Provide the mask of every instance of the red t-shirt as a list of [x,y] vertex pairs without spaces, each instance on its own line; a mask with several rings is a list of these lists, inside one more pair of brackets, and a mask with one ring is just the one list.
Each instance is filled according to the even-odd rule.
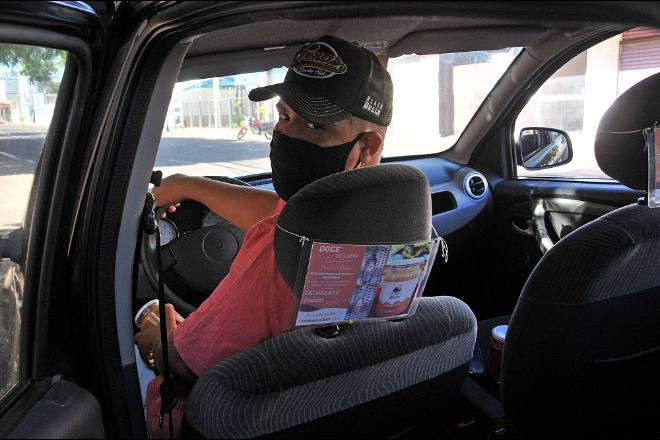
[[[243,246],[233,262],[229,273],[209,297],[172,332],[173,342],[178,354],[192,372],[199,377],[206,371],[224,359],[261,343],[268,339],[284,333],[289,325],[289,316],[293,294],[277,270],[274,252],[274,231],[279,214],[285,203],[281,200],[277,208],[277,214],[261,221],[250,228],[246,234]],[[149,383],[147,391],[147,411],[146,416],[148,433],[151,438],[169,438],[167,414],[163,420],[162,428],[159,427],[160,403],[159,388],[163,378],[159,376]],[[179,390],[179,402],[173,413],[174,431],[175,437],[179,437],[183,410],[189,390]]]

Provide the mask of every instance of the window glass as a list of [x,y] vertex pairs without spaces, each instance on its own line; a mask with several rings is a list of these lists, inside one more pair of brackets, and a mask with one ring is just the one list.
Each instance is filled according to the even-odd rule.
[[[269,157],[270,132],[277,118],[276,99],[255,104],[248,99],[249,91],[255,88],[283,81],[287,68],[282,67],[269,71],[182,82],[176,84],[169,107],[155,165],[165,176],[180,172],[189,175],[223,175],[235,177],[271,171]],[[425,154],[439,152],[452,146],[487,95],[520,51],[520,47],[501,50],[400,57],[388,60],[388,69],[394,82],[394,101],[393,120],[387,134],[383,157]]]
[[602,116],[617,97],[641,80],[660,71],[660,32],[647,29],[642,33],[635,30],[618,35],[596,45],[575,57],[549,78],[530,100],[517,118],[515,128],[515,141],[524,127],[543,127],[559,129],[568,132],[573,148],[573,158],[571,162],[554,168],[534,171],[527,170],[519,165],[517,171],[519,176],[591,179],[610,179],[598,167],[594,154],[594,141],[597,128]]
[[479,107],[506,70],[520,52],[521,48],[508,48],[503,50],[480,51],[426,55],[408,55],[390,59],[388,63],[388,70],[392,77],[394,87],[393,118],[387,133],[383,156],[387,157],[436,153],[452,147]]
[[211,176],[222,175],[232,177],[271,172],[269,157],[271,131],[279,116],[275,107],[276,99],[260,102],[253,102],[248,99],[249,92],[254,88],[282,82],[287,70],[283,67],[260,72],[180,82],[175,85],[157,155],[155,167],[163,172],[164,176],[179,173],[201,176]]
[[40,157],[46,133],[52,117],[67,54],[58,50],[29,46],[0,44],[0,207],[0,237],[2,241],[0,263],[0,399],[10,392],[21,380],[21,371],[26,371],[25,361],[20,358],[21,335],[26,323],[22,312],[24,275],[23,270],[24,261],[20,251],[25,233],[24,220],[36,167]]

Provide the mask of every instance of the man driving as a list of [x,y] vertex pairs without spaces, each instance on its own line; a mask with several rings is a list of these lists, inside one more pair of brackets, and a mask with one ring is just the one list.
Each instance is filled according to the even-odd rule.
[[[252,101],[261,101],[279,96],[280,100],[276,105],[279,117],[273,133],[270,156],[275,192],[183,175],[174,175],[167,178],[153,192],[158,204],[174,211],[177,203],[186,199],[196,200],[238,227],[247,231],[243,245],[236,257],[229,273],[208,298],[185,321],[178,316],[171,305],[166,305],[170,370],[176,380],[191,384],[207,370],[224,359],[283,333],[291,326],[290,315],[293,294],[278,272],[275,260],[273,241],[277,218],[287,200],[303,187],[318,179],[339,172],[378,164],[381,158],[384,136],[392,115],[392,84],[389,74],[373,53],[353,43],[329,35],[298,50],[282,83],[254,89],[248,95]],[[167,420],[160,422],[160,400],[158,389],[162,379],[158,376],[148,385],[146,417],[150,438],[168,436]],[[134,336],[142,360],[154,359],[157,367],[162,365],[159,327],[149,327]],[[172,413],[177,436],[188,390],[179,386],[179,403]]]

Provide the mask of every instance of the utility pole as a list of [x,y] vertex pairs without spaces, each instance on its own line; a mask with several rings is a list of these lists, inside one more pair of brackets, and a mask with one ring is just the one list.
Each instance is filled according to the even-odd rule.
[[24,111],[25,95],[25,90],[28,80],[25,76],[18,73],[17,78],[17,102],[19,117],[19,122],[23,123],[25,119]]
[[444,137],[454,134],[454,110],[453,73],[454,63],[449,62],[441,56],[438,56],[439,63],[438,68],[439,118],[438,125],[439,131],[439,135]]
[[[219,95],[220,82],[218,77],[214,77],[212,81],[213,102],[214,112],[214,124],[215,128],[220,128],[220,109],[219,98],[218,93]],[[231,114],[230,116],[230,127],[231,125]]]
[[[268,109],[268,115],[264,115],[264,119],[270,121],[274,120],[274,116],[273,103],[275,101],[271,101],[271,104]],[[272,69],[268,69],[266,76],[266,80],[268,86],[272,84]]]

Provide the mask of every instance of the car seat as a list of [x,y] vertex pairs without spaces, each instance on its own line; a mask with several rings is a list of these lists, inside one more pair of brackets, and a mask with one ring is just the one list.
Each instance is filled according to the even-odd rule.
[[[457,396],[465,376],[476,336],[476,320],[471,310],[460,300],[450,297],[421,298],[415,315],[406,319],[370,321],[341,325],[330,332],[308,327],[293,330],[225,360],[205,373],[193,387],[185,412],[184,435],[212,438],[278,437],[379,437],[395,435],[415,427],[433,430],[440,428]],[[365,243],[408,243],[431,238],[431,214],[429,185],[425,176],[415,168],[402,165],[382,165],[339,173],[319,180],[303,188],[290,199],[279,217],[275,238],[275,252],[278,270],[293,290],[303,247],[299,239],[284,230],[319,241]]]
[[[660,433],[657,417],[660,412],[660,377],[657,373],[660,369],[660,209],[649,209],[644,199],[638,203],[615,210],[577,229],[562,239],[543,256],[527,280],[510,320],[503,353],[500,391],[508,432],[527,438],[560,438],[577,436],[617,438],[630,438]],[[617,99],[602,117],[595,141],[595,154],[599,165],[606,174],[633,189],[646,190],[648,186],[648,159],[642,129],[655,125],[660,115],[660,73],[639,82]],[[485,329],[501,322],[501,318],[478,324]]]

